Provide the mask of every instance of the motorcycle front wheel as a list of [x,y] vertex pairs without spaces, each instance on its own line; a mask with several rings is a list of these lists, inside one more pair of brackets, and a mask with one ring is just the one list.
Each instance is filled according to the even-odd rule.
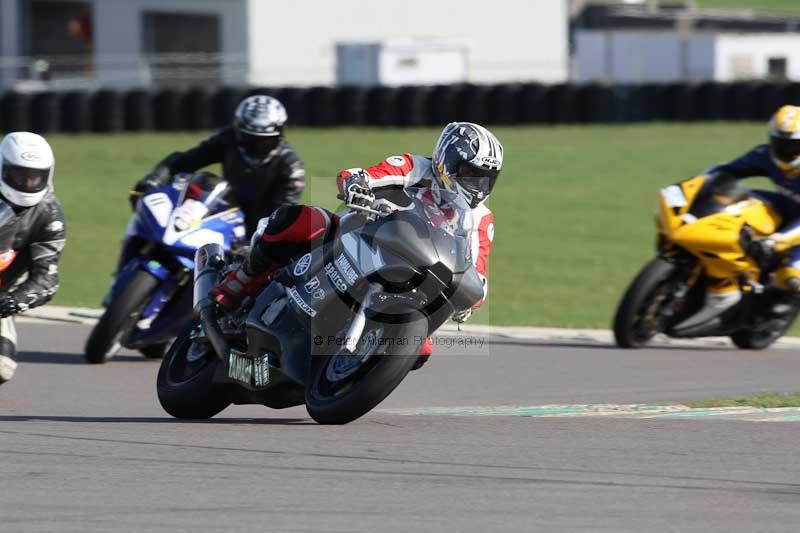
[[664,301],[669,300],[669,282],[676,269],[675,265],[657,256],[645,266],[630,285],[618,306],[614,320],[613,328],[615,340],[618,346],[624,348],[640,348],[649,342],[659,331],[659,317],[661,313]]
[[134,328],[148,299],[158,287],[159,281],[149,273],[142,271],[137,271],[128,283],[111,302],[93,329],[86,342],[84,354],[87,362],[93,364],[104,364],[120,347],[120,343]]
[[191,333],[194,328],[190,328],[175,340],[162,361],[157,378],[157,395],[162,408],[173,417],[180,419],[209,419],[225,409],[230,403],[226,394],[211,382],[220,361],[210,344],[192,340]]
[[363,416],[387,397],[402,381],[416,362],[428,329],[427,318],[419,311],[405,312],[402,323],[383,323],[368,321],[356,348],[352,353],[343,347],[336,347],[333,354],[312,355],[310,378],[306,386],[305,401],[308,414],[320,424],[345,424]]

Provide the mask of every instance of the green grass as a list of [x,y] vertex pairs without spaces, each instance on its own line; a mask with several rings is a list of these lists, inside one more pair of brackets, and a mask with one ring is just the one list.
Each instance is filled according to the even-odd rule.
[[[764,124],[658,124],[654,125],[496,128],[497,133],[506,146],[506,166],[489,205],[496,213],[496,237],[490,263],[490,304],[473,318],[477,321],[501,325],[607,327],[621,293],[641,266],[653,255],[655,236],[653,217],[658,188],[695,174],[714,163],[740,154],[764,138]],[[130,213],[126,199],[129,186],[165,154],[192,145],[204,136],[197,134],[128,134],[112,136],[50,136],[57,158],[56,189],[67,213],[69,238],[62,263],[62,288],[54,302],[63,305],[97,306],[106,289],[122,235]],[[371,164],[400,151],[430,153],[438,130],[300,129],[289,132],[290,138],[306,161],[309,176],[305,202],[336,208],[334,176],[342,168]]]
[[685,403],[685,405],[691,408],[743,407],[770,408],[800,407],[800,394],[767,393],[750,396],[725,399],[713,399],[709,400]]

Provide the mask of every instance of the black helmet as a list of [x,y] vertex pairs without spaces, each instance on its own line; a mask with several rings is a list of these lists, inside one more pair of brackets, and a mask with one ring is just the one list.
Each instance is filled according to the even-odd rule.
[[258,160],[266,159],[279,143],[283,132],[283,128],[288,118],[286,110],[280,101],[269,96],[263,95],[254,95],[244,99],[236,109],[233,126],[235,130],[238,143],[248,156]]
[[503,164],[503,147],[495,135],[481,125],[465,122],[454,122],[445,127],[438,141],[433,154],[433,169],[442,186],[460,194],[467,200],[471,207],[476,207],[487,199],[492,191]]

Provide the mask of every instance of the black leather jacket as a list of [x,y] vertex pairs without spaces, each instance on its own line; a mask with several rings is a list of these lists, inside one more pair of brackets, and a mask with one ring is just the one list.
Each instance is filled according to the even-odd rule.
[[304,188],[305,173],[302,161],[299,156],[287,141],[283,139],[271,156],[263,161],[249,161],[238,146],[233,128],[228,127],[221,130],[197,146],[187,151],[174,153],[166,157],[156,168],[154,174],[162,174],[164,183],[172,175],[183,172],[193,172],[215,163],[222,163],[223,178],[230,183],[232,191],[228,196],[232,203],[242,208],[245,214],[248,236],[255,232],[259,220],[270,215],[280,206],[298,204]]
[[28,208],[14,208],[15,217],[0,228],[0,251],[14,250],[17,255],[10,267],[0,274],[0,294],[12,294],[25,309],[39,306],[49,301],[59,288],[58,262],[66,241],[65,218],[60,204],[51,191],[38,205]]

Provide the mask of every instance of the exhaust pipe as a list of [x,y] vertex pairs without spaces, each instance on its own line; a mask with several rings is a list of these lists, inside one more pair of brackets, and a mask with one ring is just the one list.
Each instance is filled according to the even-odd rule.
[[193,292],[193,304],[194,314],[199,320],[209,341],[219,357],[226,362],[229,358],[230,350],[218,325],[216,314],[216,303],[210,295],[211,290],[217,285],[220,273],[225,265],[225,250],[220,244],[207,244],[198,249],[195,255],[195,270]]

